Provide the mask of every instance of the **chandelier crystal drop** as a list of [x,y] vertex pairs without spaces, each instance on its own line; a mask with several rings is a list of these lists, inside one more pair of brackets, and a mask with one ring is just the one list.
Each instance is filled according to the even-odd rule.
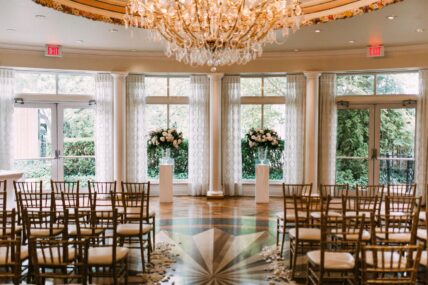
[[125,21],[126,27],[139,27],[154,31],[153,39],[166,41],[166,48],[165,53],[168,57],[175,56],[178,61],[192,65],[206,65],[214,67],[235,64],[245,64],[262,55],[264,44],[278,43],[277,36],[277,30],[282,30],[281,37],[286,38],[291,31],[297,31],[300,27],[303,13],[299,0],[129,0],[126,8]]

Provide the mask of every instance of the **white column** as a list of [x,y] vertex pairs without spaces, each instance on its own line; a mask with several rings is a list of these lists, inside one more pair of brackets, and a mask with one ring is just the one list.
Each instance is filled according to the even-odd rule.
[[319,98],[319,78],[321,74],[320,72],[305,72],[306,80],[306,110],[305,143],[305,183],[313,183],[314,189],[317,189],[317,176],[318,154],[318,120]]
[[220,198],[224,197],[221,179],[221,80],[224,74],[214,73],[209,75],[210,81],[210,151],[210,177],[209,190],[207,194],[207,198]]
[[114,86],[113,84],[114,92],[114,158],[114,179],[119,182],[124,180],[126,176],[125,173],[125,167],[126,151],[125,149],[126,145],[125,141],[126,137],[126,79],[127,73],[112,73],[114,80]]

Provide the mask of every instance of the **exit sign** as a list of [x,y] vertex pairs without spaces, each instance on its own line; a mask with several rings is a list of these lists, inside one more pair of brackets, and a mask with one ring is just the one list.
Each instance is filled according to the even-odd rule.
[[62,57],[62,47],[58,45],[53,45],[47,44],[45,50],[45,56],[50,57]]
[[383,57],[384,55],[384,46],[370,46],[369,48],[368,46],[367,56],[370,57],[374,58],[379,57]]

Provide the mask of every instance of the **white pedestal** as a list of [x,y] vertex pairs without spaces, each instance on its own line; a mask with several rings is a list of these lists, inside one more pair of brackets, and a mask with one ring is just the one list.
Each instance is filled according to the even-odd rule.
[[255,195],[255,199],[256,203],[269,203],[269,165],[256,165],[256,178]]
[[5,170],[0,170],[0,180],[6,180],[7,182],[6,191],[7,189],[7,197],[6,208],[7,210],[11,210],[13,208],[17,209],[17,207],[15,199],[15,193],[13,185],[13,180],[17,181],[22,178],[23,174],[22,172],[9,171]]
[[160,197],[160,202],[163,203],[169,203],[173,202],[173,165],[160,165],[160,173],[159,177],[160,183],[159,187]]

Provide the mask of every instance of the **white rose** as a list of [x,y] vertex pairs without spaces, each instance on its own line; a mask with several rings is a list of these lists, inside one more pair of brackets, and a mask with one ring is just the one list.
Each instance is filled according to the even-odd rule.
[[271,137],[271,134],[269,133],[266,134],[267,137]]
[[274,139],[271,137],[267,137],[268,142],[269,141],[272,141]]
[[165,137],[161,137],[160,140],[162,142],[166,141],[165,140]]
[[180,139],[178,139],[178,144],[181,144],[182,142],[182,140]]
[[172,129],[169,129],[168,132],[170,135],[172,133]]
[[256,136],[252,135],[251,138],[253,140],[257,139],[256,138]]
[[272,145],[277,145],[278,143],[278,141],[277,140],[273,140]]
[[165,138],[167,136],[167,132],[163,131],[165,132],[162,132],[162,134]]
[[254,145],[254,143],[250,141],[249,144],[249,145],[251,149]]

